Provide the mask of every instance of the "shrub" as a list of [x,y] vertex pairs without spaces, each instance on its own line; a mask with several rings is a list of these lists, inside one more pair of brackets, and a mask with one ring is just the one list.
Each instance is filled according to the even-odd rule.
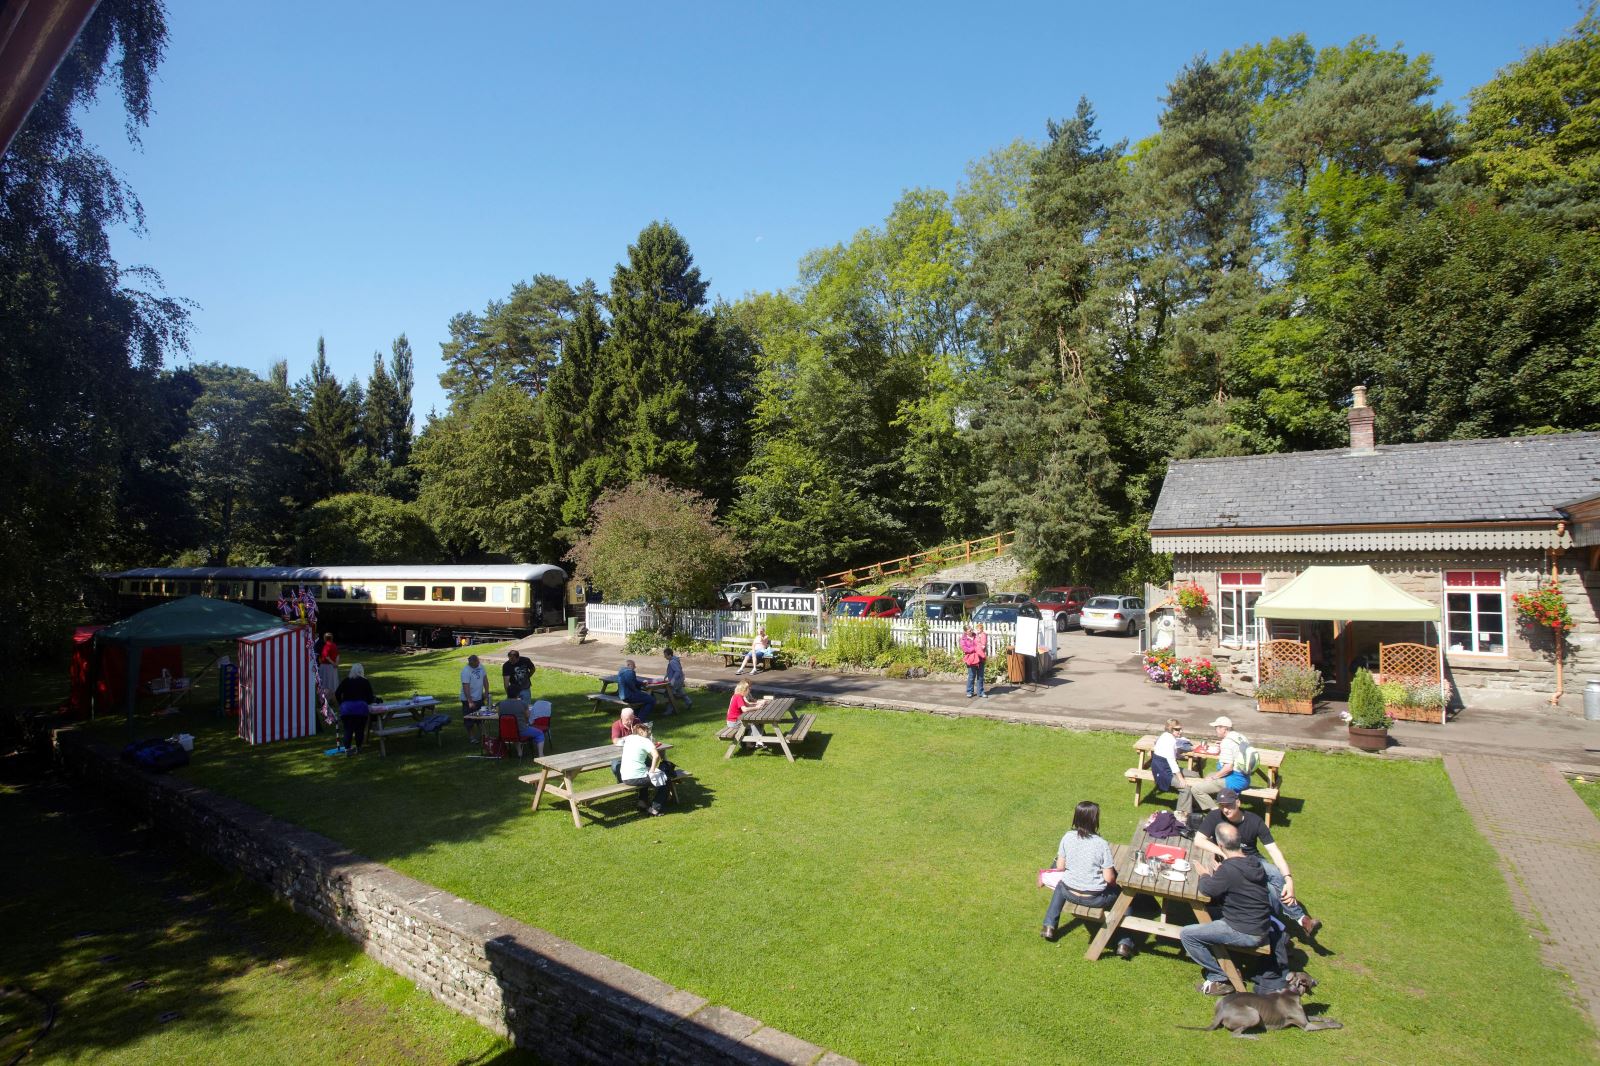
[[652,629],[642,628],[635,630],[629,634],[625,642],[624,649],[627,655],[640,655],[649,653],[663,647],[666,642],[664,637],[658,632]]
[[1403,686],[1403,701],[1401,705],[1431,710],[1442,710],[1447,706],[1449,697],[1440,685],[1426,683]]
[[1405,706],[1407,687],[1404,683],[1391,681],[1379,684],[1378,688],[1385,707]]
[[1290,665],[1278,668],[1270,678],[1257,686],[1257,699],[1280,700],[1313,700],[1323,691],[1324,680],[1318,671],[1310,667]]
[[894,646],[889,621],[877,619],[839,620],[831,627],[828,641],[831,657],[836,663],[863,666],[879,666],[879,658],[892,650]]
[[909,676],[911,668],[910,664],[902,662],[895,662],[889,664],[885,670],[885,677],[893,679],[903,679]]
[[1352,682],[1349,695],[1350,725],[1359,728],[1387,728],[1393,721],[1386,713],[1383,696],[1369,672],[1364,668],[1358,670]]

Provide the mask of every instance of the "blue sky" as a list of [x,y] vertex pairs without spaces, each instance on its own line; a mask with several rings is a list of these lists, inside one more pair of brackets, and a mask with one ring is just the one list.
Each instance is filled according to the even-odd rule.
[[506,295],[514,282],[541,272],[604,284],[629,243],[651,219],[669,219],[686,235],[714,294],[730,297],[792,285],[800,256],[881,221],[904,188],[955,188],[968,162],[1019,137],[1040,140],[1046,119],[1068,115],[1081,94],[1095,103],[1108,141],[1152,133],[1166,84],[1188,59],[1303,30],[1320,46],[1363,34],[1433,56],[1444,99],[1455,101],[1531,47],[1557,38],[1583,14],[1575,0],[1507,2],[1185,3],[831,3],[612,4],[347,2],[253,4],[168,0],[171,40],[141,151],[127,147],[117,110],[104,105],[85,123],[90,136],[130,180],[147,210],[145,235],[119,234],[113,250],[121,263],[154,266],[170,293],[196,302],[191,358],[262,369],[287,357],[292,378],[305,373],[320,333],[339,376],[367,375],[373,353],[404,331],[417,351],[417,422],[444,400],[436,379],[449,316]]

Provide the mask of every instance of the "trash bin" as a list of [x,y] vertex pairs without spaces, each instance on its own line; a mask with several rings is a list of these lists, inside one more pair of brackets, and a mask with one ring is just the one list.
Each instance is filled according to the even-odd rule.
[[567,627],[569,635],[574,635],[577,630],[578,620],[576,616],[569,616],[567,619]]
[[1600,678],[1590,678],[1586,685],[1584,695],[1584,716],[1587,721],[1600,721]]

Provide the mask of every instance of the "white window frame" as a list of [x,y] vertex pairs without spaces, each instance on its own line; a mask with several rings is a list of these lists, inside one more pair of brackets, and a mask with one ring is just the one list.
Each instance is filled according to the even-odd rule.
[[[1504,658],[1509,656],[1510,629],[1509,624],[1509,595],[1503,570],[1479,569],[1441,571],[1442,600],[1444,607],[1444,639],[1447,654]],[[1481,628],[1480,619],[1497,616],[1500,624],[1500,650],[1479,650],[1485,636],[1492,637],[1494,633]],[[1468,632],[1455,628],[1452,615],[1467,613],[1470,619],[1469,647],[1459,649],[1455,648],[1455,636]],[[1473,584],[1469,586],[1454,586],[1449,583],[1449,576],[1454,573],[1473,574]],[[1499,612],[1482,609],[1480,597],[1484,595],[1499,596],[1500,602]],[[1499,581],[1497,587],[1477,584],[1477,574],[1498,573]],[[1465,612],[1452,610],[1452,596],[1468,596],[1470,609]]]
[[[1247,571],[1219,572],[1217,606],[1219,641],[1222,646],[1238,648],[1254,647],[1257,643],[1257,619],[1254,606],[1264,591],[1264,573]],[[1233,576],[1235,581],[1227,582],[1223,579]],[[1239,580],[1254,577],[1253,581]]]

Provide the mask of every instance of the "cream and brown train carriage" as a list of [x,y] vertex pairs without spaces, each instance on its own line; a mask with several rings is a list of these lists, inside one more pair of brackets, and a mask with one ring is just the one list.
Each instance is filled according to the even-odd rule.
[[430,644],[453,643],[458,636],[492,638],[524,635],[534,629],[563,625],[566,572],[556,565],[509,565],[341,566],[190,568],[143,568],[110,574],[121,606],[134,610],[191,594],[241,601],[271,613],[281,598],[302,589],[316,598],[320,622],[346,639]]

